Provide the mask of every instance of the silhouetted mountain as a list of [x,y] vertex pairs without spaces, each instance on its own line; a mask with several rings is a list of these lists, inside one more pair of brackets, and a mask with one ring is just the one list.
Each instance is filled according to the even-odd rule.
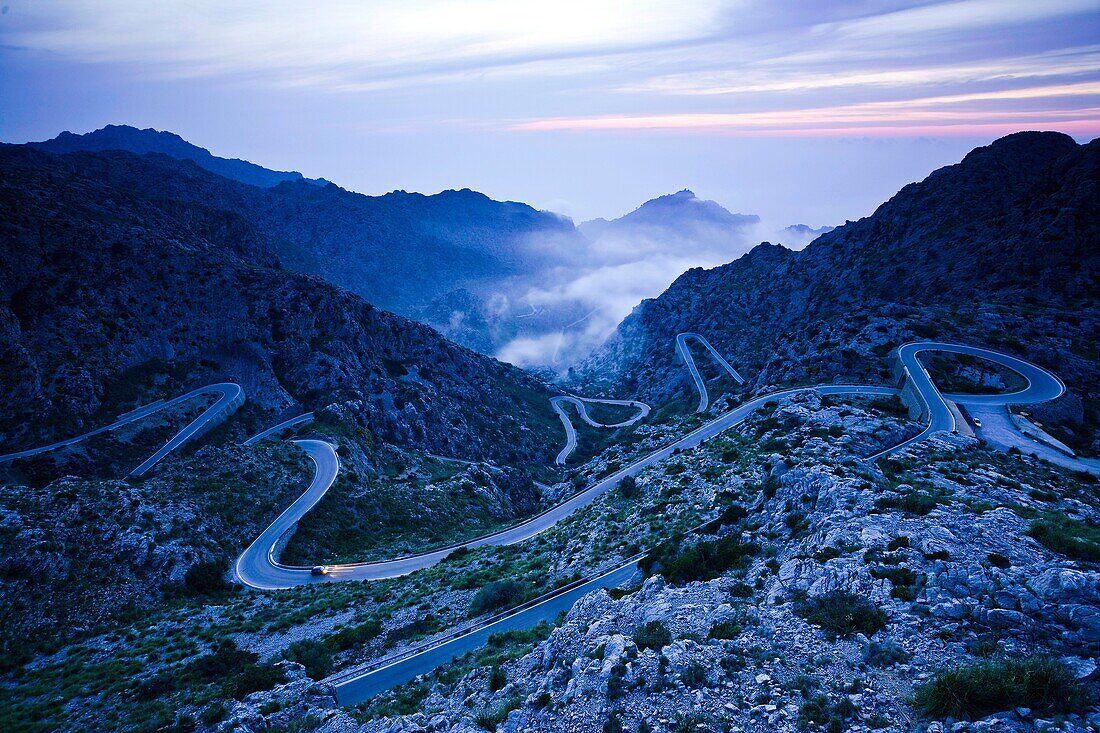
[[725,229],[731,230],[758,223],[760,218],[755,215],[735,214],[730,212],[716,202],[697,198],[693,192],[687,189],[647,201],[634,211],[614,220],[596,219],[580,224],[579,229],[590,239],[595,240],[612,233],[635,234],[640,230],[663,230],[663,234],[683,238],[698,237],[701,232],[711,237]]
[[378,309],[324,280],[282,270],[272,252],[276,227],[261,227],[255,211],[262,203],[277,211],[277,202],[360,201],[334,187],[323,189],[299,182],[264,190],[220,178],[188,162],[121,152],[52,154],[21,146],[0,145],[0,207],[5,239],[0,266],[0,442],[8,448],[76,434],[144,398],[171,396],[171,391],[217,380],[240,381],[250,401],[271,415],[290,408],[321,409],[369,432],[378,440],[413,445],[446,454],[491,457],[504,461],[546,459],[561,436],[542,385],[521,371],[453,345],[431,329]]
[[28,144],[46,152],[63,153],[82,151],[93,152],[120,150],[137,154],[160,153],[179,160],[190,160],[205,169],[227,178],[256,186],[271,187],[286,181],[302,181],[321,186],[330,185],[325,179],[309,179],[294,171],[285,172],[271,170],[244,160],[223,158],[212,155],[208,150],[192,144],[174,133],[150,129],[140,129],[125,125],[109,125],[86,134],[76,134],[66,131],[51,140]]
[[430,196],[400,191],[374,197],[346,191],[334,185],[312,185],[299,174],[269,171],[244,161],[220,159],[172,134],[112,125],[83,137],[66,133],[53,140],[32,145],[52,152],[122,149],[139,154],[162,153],[180,160],[188,160],[231,181],[204,177],[193,190],[177,185],[180,169],[165,168],[166,181],[141,181],[152,190],[176,200],[213,206],[237,214],[265,235],[271,250],[286,268],[319,276],[356,293],[379,306],[406,315],[443,294],[462,286],[481,293],[500,292],[511,277],[534,275],[558,261],[581,241],[570,220],[517,203],[496,201],[468,189],[449,191]]
[[668,395],[683,386],[683,369],[674,359],[672,340],[678,331],[701,331],[759,386],[808,380],[889,378],[884,350],[914,338],[935,337],[990,344],[1036,358],[1066,378],[1079,401],[1071,411],[1093,424],[1100,424],[1100,388],[1095,335],[1100,329],[1097,305],[1100,286],[1100,140],[1081,146],[1064,134],[1027,132],[1012,135],[969,153],[961,163],[938,170],[921,182],[907,186],[869,217],[836,228],[797,253],[765,242],[737,261],[711,270],[694,269],[684,274],[660,297],[643,302],[620,326],[616,334],[580,370],[592,379],[609,379],[620,392],[652,398]]
[[829,226],[824,226],[816,228],[811,227],[805,224],[795,224],[784,228],[780,234],[783,238],[783,243],[795,249],[801,249],[818,237],[832,231],[837,227]]

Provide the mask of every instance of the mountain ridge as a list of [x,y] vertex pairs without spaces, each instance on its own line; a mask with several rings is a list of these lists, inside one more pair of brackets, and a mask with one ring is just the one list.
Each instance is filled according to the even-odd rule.
[[[831,377],[840,381],[870,378],[869,365],[887,365],[870,350],[922,337],[969,338],[971,342],[1016,342],[1019,353],[1053,365],[1072,382],[1073,399],[1085,400],[1073,410],[1093,437],[1078,446],[1095,444],[1100,415],[1096,360],[1088,359],[1091,326],[1097,323],[1095,294],[1100,290],[1100,216],[1093,202],[1100,193],[1100,139],[1081,145],[1061,133],[1018,133],[971,152],[962,160],[900,190],[870,216],[822,235],[800,252],[764,243],[736,261],[710,270],[692,269],[680,276],[660,297],[643,301],[594,355],[577,367],[583,381],[606,384],[613,392],[649,399],[665,398],[685,388],[668,344],[678,331],[700,331],[737,365],[747,364],[757,386]],[[1019,329],[1043,330],[1042,338],[1021,339]],[[1059,338],[1068,348],[1056,348]]]
[[[555,425],[542,384],[515,368],[447,343],[432,329],[384,311],[319,278],[282,269],[265,232],[202,193],[229,185],[260,191],[161,156],[141,157],[115,152],[56,155],[21,146],[0,146],[0,164],[5,172],[0,200],[11,247],[4,251],[0,281],[1,371],[9,388],[2,396],[4,444],[18,443],[31,436],[65,437],[106,410],[125,407],[111,402],[108,386],[136,368],[162,376],[161,360],[192,364],[185,381],[216,377],[240,380],[251,401],[272,415],[296,405],[319,409],[332,404],[334,413],[385,440],[416,445],[443,453],[457,452],[466,438],[473,456],[489,450],[499,460],[528,460],[548,454],[557,438],[542,428]],[[513,439],[498,442],[487,439],[492,423],[512,425]],[[190,198],[171,198],[176,189],[189,191]],[[79,361],[68,360],[74,348],[80,351]]]
[[52,153],[85,152],[103,152],[111,150],[122,150],[140,155],[152,153],[163,154],[178,160],[189,160],[209,171],[242,183],[264,187],[272,187],[287,181],[300,181],[320,186],[331,185],[326,179],[310,179],[296,171],[276,171],[239,158],[224,158],[214,155],[208,150],[189,142],[176,133],[148,128],[140,129],[132,126],[110,124],[96,130],[83,134],[64,131],[50,140],[26,143],[30,147]]

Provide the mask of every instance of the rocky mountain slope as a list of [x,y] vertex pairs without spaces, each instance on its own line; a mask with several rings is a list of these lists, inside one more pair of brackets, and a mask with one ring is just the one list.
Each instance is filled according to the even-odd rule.
[[686,272],[660,297],[643,302],[620,326],[616,334],[579,370],[589,382],[607,384],[616,393],[660,401],[682,390],[684,376],[671,345],[676,332],[699,331],[751,378],[753,387],[802,381],[888,379],[883,349],[917,338],[938,338],[990,344],[1041,361],[1065,378],[1073,394],[1063,400],[1065,428],[1076,433],[1075,447],[1096,451],[1100,418],[1100,373],[1094,335],[1100,327],[1097,295],[1100,291],[1100,212],[1094,204],[1100,191],[1100,140],[1082,146],[1060,133],[1017,133],[971,152],[961,163],[938,170],[923,181],[907,186],[869,217],[825,233],[799,253],[765,243],[727,266]]
[[520,274],[529,276],[556,262],[580,241],[571,221],[520,203],[495,201],[471,190],[446,191],[431,196],[397,191],[381,196],[363,196],[324,182],[268,170],[244,161],[218,159],[175,135],[114,125],[85,135],[66,134],[34,146],[54,152],[97,151],[121,149],[140,154],[158,153],[193,162],[232,181],[206,177],[199,186],[177,186],[178,175],[163,181],[142,179],[142,185],[174,199],[229,210],[266,236],[270,248],[286,268],[318,276],[358,294],[375,305],[404,315],[457,287],[499,289],[503,281]]
[[631,531],[612,521],[582,522],[585,535],[600,548],[636,536],[648,516],[670,516],[696,506],[715,519],[695,535],[670,537],[641,563],[643,571],[626,590],[596,591],[577,603],[556,628],[533,633],[525,646],[514,647],[503,634],[483,652],[353,709],[337,709],[328,688],[303,679],[247,698],[232,708],[224,729],[245,730],[312,719],[330,729],[375,733],[398,731],[780,731],[955,731],[962,733],[1056,730],[1083,733],[1100,724],[1095,656],[1100,647],[1100,502],[1093,477],[1069,474],[1028,458],[985,451],[972,439],[946,435],[877,466],[858,460],[866,445],[879,440],[884,418],[876,406],[806,395],[753,418],[745,430],[680,454],[674,464],[648,469],[628,496],[608,498]]
[[[1082,733],[1100,728],[1100,501],[1096,479],[947,433],[879,462],[865,457],[920,430],[898,398],[806,395],[769,402],[737,428],[644,469],[528,542],[455,551],[436,566],[383,582],[314,584],[277,593],[241,592],[217,584],[227,560],[292,493],[301,458],[285,444],[236,449],[226,435],[141,482],[61,478],[43,487],[7,487],[0,502],[0,610],[8,636],[0,660],[0,729],[81,730],[406,732],[419,731],[855,732]],[[1010,137],[902,192],[870,218],[825,235],[804,253],[763,245],[729,266],[686,274],[662,297],[642,305],[586,376],[655,396],[649,419],[590,441],[590,459],[548,492],[505,463],[547,458],[561,432],[540,384],[319,280],[281,270],[268,231],[224,204],[256,191],[168,157],[113,153],[53,155],[20,147],[0,147],[4,256],[0,263],[0,379],[17,387],[3,402],[4,429],[27,442],[118,409],[200,380],[238,378],[255,402],[239,420],[260,424],[282,407],[320,407],[313,429],[335,445],[344,471],[287,549],[300,563],[393,554],[490,528],[596,481],[698,427],[703,418],[670,408],[685,370],[670,358],[674,333],[696,329],[731,356],[755,389],[830,378],[890,381],[887,352],[906,338],[944,336],[1031,356],[1067,379],[1072,392],[1057,409],[1086,436],[1096,369],[1096,148],[1049,134]],[[640,556],[639,570],[627,587],[592,592],[554,622],[501,632],[462,659],[356,706],[338,707],[328,674],[452,635],[454,628]],[[939,357],[928,364],[944,385],[1009,390],[1005,376]],[[456,463],[453,456],[491,459],[499,465]],[[1003,267],[1007,251],[1033,270]],[[258,485],[268,493],[241,510]]]
[[308,179],[298,172],[274,171],[244,160],[221,158],[171,132],[148,129],[139,129],[126,125],[108,125],[103,128],[84,134],[76,134],[66,131],[47,141],[28,143],[31,147],[51,153],[65,153],[81,151],[96,152],[116,150],[132,152],[136,154],[159,153],[180,160],[189,160],[207,170],[229,179],[256,186],[273,187],[285,181],[301,181],[323,186],[329,183],[323,179]]
[[292,189],[322,194],[327,190],[301,183],[264,189],[238,184],[172,158],[115,153],[50,154],[19,146],[0,147],[0,204],[5,245],[0,263],[0,381],[4,382],[0,426],[5,448],[71,435],[143,400],[172,396],[164,391],[220,380],[239,380],[251,402],[270,418],[281,411],[331,408],[332,417],[383,441],[405,444],[442,453],[511,462],[541,461],[551,454],[560,432],[541,384],[519,371],[446,342],[433,330],[385,312],[324,281],[279,269],[270,234],[236,211],[239,201]]
[[57,642],[147,610],[174,598],[214,596],[229,590],[223,576],[229,560],[299,493],[302,476],[308,475],[307,457],[287,444],[269,443],[253,451],[233,446],[201,448],[196,455],[142,483],[67,476],[44,488],[5,483],[0,502],[0,658],[25,659],[32,649],[25,644],[27,638]]

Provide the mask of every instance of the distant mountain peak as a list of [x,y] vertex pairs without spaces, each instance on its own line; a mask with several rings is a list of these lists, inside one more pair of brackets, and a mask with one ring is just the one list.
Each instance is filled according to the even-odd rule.
[[191,143],[175,133],[148,128],[140,129],[132,126],[109,124],[95,131],[81,134],[65,131],[51,140],[27,143],[31,147],[53,153],[96,152],[119,150],[141,155],[157,153],[179,160],[188,160],[215,174],[244,183],[261,187],[273,187],[285,182],[303,182],[321,186],[331,185],[326,179],[308,179],[296,171],[274,171],[244,160],[216,157],[206,149]]
[[597,238],[607,231],[632,226],[657,227],[684,232],[702,226],[735,228],[758,223],[760,219],[755,215],[733,213],[714,201],[698,198],[694,192],[686,188],[674,193],[663,195],[647,201],[631,212],[615,220],[597,219],[579,225],[585,234]]

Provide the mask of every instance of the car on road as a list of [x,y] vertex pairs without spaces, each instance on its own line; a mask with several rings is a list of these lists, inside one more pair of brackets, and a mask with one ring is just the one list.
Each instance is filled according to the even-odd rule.
[[311,576],[324,576],[329,574],[330,570],[329,566],[319,565],[311,568]]
[[973,419],[973,420],[975,427],[980,428],[982,428],[982,423],[980,419],[976,418]]

